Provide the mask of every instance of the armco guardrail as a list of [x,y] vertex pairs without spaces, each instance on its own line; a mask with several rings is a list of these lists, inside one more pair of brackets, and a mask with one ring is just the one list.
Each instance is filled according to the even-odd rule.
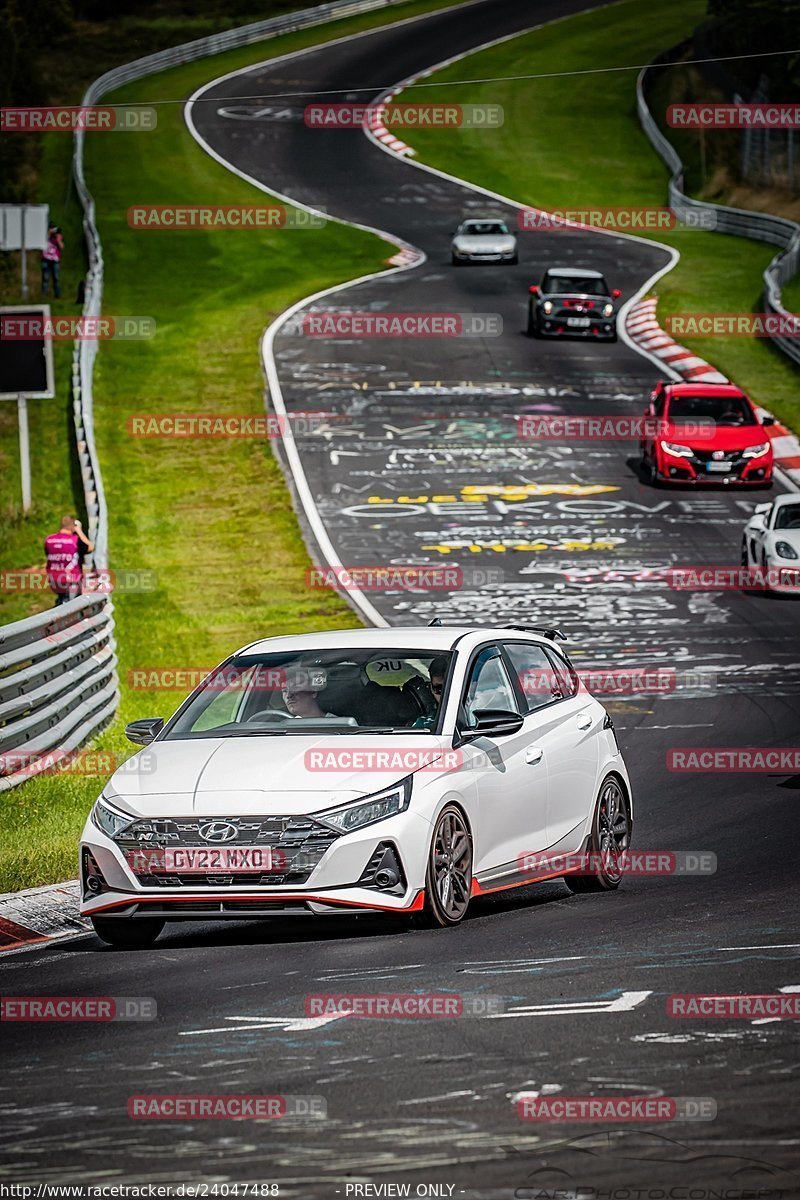
[[[55,755],[76,750],[111,719],[119,702],[112,605],[110,598],[96,594],[81,597],[50,611],[0,628],[0,791],[6,790],[49,768]],[[82,104],[88,106],[122,85],[164,69],[258,41],[352,15],[397,6],[406,0],[337,0],[310,9],[273,18],[186,43],[130,62],[103,74],[84,93]],[[108,532],[106,504],[95,444],[92,381],[98,341],[86,339],[75,343],[72,370],[73,412],[90,538],[94,541],[93,565],[102,571],[108,567]],[[88,259],[83,314],[94,317],[101,314],[103,283],[103,254],[95,219],[94,202],[85,181],[83,160],[84,132],[77,130],[74,143],[73,174],[82,209]]]
[[110,600],[97,594],[83,596],[29,619],[0,627],[0,791],[9,789],[47,768],[56,756],[76,749],[112,718],[118,701],[115,648]]
[[[684,47],[680,46],[670,51],[640,72],[637,81],[637,109],[641,125],[654,148],[671,172],[668,188],[668,202],[681,220],[690,220],[693,213],[699,228],[750,238],[783,247],[769,263],[763,275],[764,285],[763,301],[766,311],[777,314],[791,323],[792,315],[781,304],[781,287],[796,275],[800,266],[800,225],[790,220],[772,215],[705,202],[687,196],[684,191],[684,167],[679,155],[658,127],[647,104],[646,95],[659,75],[677,59]],[[787,356],[800,366],[800,338],[776,336],[771,339]]]

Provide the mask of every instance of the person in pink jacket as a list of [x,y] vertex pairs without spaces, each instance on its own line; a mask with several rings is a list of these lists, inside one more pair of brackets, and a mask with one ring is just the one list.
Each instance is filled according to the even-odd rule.
[[48,242],[42,252],[41,264],[42,274],[42,295],[47,296],[49,280],[52,278],[54,298],[61,298],[60,277],[60,265],[64,244],[63,234],[58,226],[51,224],[48,229]]
[[56,596],[55,605],[57,606],[81,594],[83,577],[82,560],[84,553],[93,551],[93,544],[84,533],[80,521],[67,515],[63,517],[59,531],[48,536],[44,542],[47,575],[49,586]]

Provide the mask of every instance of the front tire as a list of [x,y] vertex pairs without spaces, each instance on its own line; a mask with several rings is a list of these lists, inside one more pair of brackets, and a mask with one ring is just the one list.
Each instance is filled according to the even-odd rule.
[[642,468],[643,481],[651,487],[656,488],[660,486],[660,480],[655,461],[643,455],[641,464]]
[[564,881],[572,893],[602,892],[618,888],[623,878],[623,869],[619,861],[620,855],[630,848],[632,824],[628,799],[621,781],[615,775],[607,775],[601,785],[595,807],[588,844],[591,871],[585,874],[564,876]]
[[458,925],[466,913],[471,897],[473,852],[470,834],[463,814],[454,804],[448,804],[440,813],[435,825],[429,851],[425,891],[425,906],[417,921],[420,926],[430,928]]
[[529,306],[528,313],[527,328],[526,332],[528,337],[535,338],[539,336],[536,320],[534,314],[533,309]]
[[157,918],[144,918],[140,919],[105,917],[98,916],[91,918],[96,935],[104,942],[119,949],[143,949],[152,946],[165,924],[164,920]]

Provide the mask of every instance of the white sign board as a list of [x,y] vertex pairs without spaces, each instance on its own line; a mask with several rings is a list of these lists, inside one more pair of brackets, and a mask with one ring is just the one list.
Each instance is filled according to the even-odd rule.
[[47,243],[49,212],[48,205],[28,205],[0,204],[0,251],[19,251],[22,247],[23,221],[24,217],[24,244],[28,250],[43,250]]

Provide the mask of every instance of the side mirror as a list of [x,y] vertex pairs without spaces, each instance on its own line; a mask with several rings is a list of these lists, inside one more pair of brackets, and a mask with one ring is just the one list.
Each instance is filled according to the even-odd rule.
[[479,710],[474,713],[475,725],[458,729],[461,740],[468,741],[484,736],[494,738],[511,735],[519,732],[523,725],[523,717],[519,714],[504,710]]
[[772,508],[772,504],[768,502],[756,505],[754,509],[754,514],[765,514]]
[[773,426],[777,423],[776,418],[770,416],[766,416],[761,419],[761,424],[766,427]]
[[612,290],[611,296],[613,300],[619,299],[622,294],[621,290],[617,288]]
[[531,295],[539,295],[539,287],[536,285],[532,285],[528,288]]
[[135,744],[145,746],[150,744],[161,730],[165,723],[163,718],[144,718],[129,723],[125,729],[125,734],[128,739]]

